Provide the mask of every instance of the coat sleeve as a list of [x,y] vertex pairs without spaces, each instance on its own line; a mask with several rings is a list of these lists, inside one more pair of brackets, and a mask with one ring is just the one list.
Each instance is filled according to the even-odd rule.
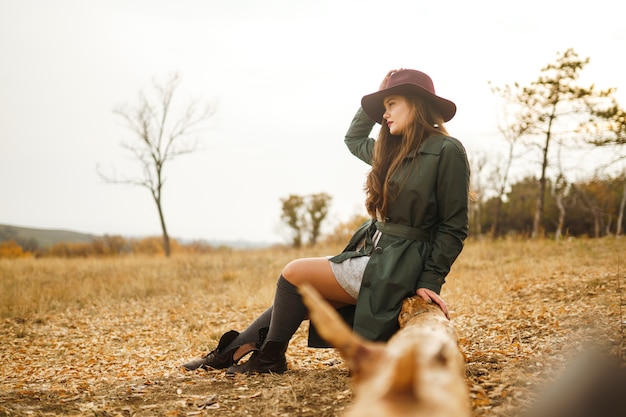
[[374,139],[369,137],[370,134],[375,122],[371,120],[360,107],[353,119],[345,137],[344,141],[351,153],[368,164],[371,165],[375,142]]
[[468,234],[468,214],[470,169],[465,150],[460,142],[449,137],[443,147],[439,158],[436,188],[436,196],[439,224],[437,228],[430,257],[426,260],[424,269],[418,280],[418,287],[427,288],[439,293],[453,263],[461,252]]

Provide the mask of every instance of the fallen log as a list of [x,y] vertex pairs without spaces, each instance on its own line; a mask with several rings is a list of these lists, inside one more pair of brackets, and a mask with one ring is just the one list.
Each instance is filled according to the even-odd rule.
[[365,340],[351,330],[332,307],[310,286],[301,286],[300,291],[309,310],[309,315],[321,336],[330,344],[337,349],[348,365],[352,378],[355,399],[344,417],[392,416],[464,417],[470,415],[469,393],[465,379],[464,359],[458,348],[456,330],[436,304],[429,304],[417,296],[405,300],[399,317],[400,329],[387,343],[377,343]]

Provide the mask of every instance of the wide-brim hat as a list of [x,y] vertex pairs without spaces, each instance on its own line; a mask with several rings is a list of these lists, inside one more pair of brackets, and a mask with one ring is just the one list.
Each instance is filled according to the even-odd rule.
[[400,95],[405,96],[410,95],[419,96],[435,107],[446,122],[452,119],[456,112],[456,105],[451,101],[436,95],[432,79],[426,74],[420,71],[407,69],[394,72],[389,78],[386,88],[365,96],[361,100],[362,107],[366,114],[373,120],[382,124],[383,116],[385,112],[384,101],[385,97],[392,95]]

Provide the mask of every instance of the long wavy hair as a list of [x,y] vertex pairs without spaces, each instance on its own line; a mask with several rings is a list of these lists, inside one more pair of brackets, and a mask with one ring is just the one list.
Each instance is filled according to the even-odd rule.
[[[371,169],[368,174],[365,186],[366,196],[366,208],[371,217],[386,220],[389,204],[394,201],[407,178],[401,179],[392,186],[390,180],[406,158],[416,152],[426,138],[434,134],[442,134],[447,135],[442,116],[434,108],[418,96],[402,96],[408,101],[410,109],[409,120],[411,119],[402,135],[392,135],[387,124],[383,122],[375,145]],[[412,163],[417,163],[415,157]]]

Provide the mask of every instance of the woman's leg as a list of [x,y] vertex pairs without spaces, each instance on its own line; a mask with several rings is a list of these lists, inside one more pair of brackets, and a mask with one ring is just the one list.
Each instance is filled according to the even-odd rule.
[[181,367],[187,370],[194,370],[199,368],[206,369],[212,368],[217,369],[227,368],[235,364],[244,356],[250,352],[259,348],[266,336],[269,327],[273,308],[269,307],[253,322],[241,333],[231,330],[222,335],[218,344],[218,347],[201,358],[193,360],[183,364]]
[[[282,270],[282,277],[277,284],[277,294],[284,292],[290,293],[294,296],[280,294],[280,298],[273,304],[283,304],[286,300],[289,304],[282,309],[296,313],[304,309],[297,287],[305,282],[311,284],[333,307],[338,308],[350,304],[357,303],[338,283],[333,273],[327,258],[319,258],[305,258],[292,261]],[[262,314],[225,349],[228,350],[240,345],[258,340],[259,331],[263,328],[270,327],[274,306],[271,306]],[[281,319],[281,313],[278,313],[277,318]],[[285,326],[275,326],[275,328],[281,328]]]
[[271,306],[260,315],[243,331],[231,343],[225,347],[225,350],[229,350],[248,343],[255,342],[262,342],[265,337],[264,332],[266,333],[271,321],[273,307]]
[[269,329],[265,343],[272,341],[277,342],[288,342],[307,315],[307,311],[297,287],[307,282],[311,285],[327,300],[335,307],[339,307],[349,304],[354,304],[355,300],[339,285],[331,269],[330,262],[327,258],[305,258],[292,261],[284,268],[278,282]]
[[330,262],[326,257],[318,257],[316,258],[307,258],[297,259],[289,263],[283,270],[282,274],[285,279],[297,287],[305,283],[312,285],[320,294],[324,298],[332,305],[336,308],[342,307],[346,305],[356,304],[356,300],[345,291],[339,284],[332,270]]
[[244,364],[231,367],[226,372],[233,373],[268,372],[283,373],[287,368],[285,354],[289,341],[307,315],[307,310],[298,291],[298,286],[309,282],[319,293],[336,307],[355,303],[354,299],[337,283],[327,258],[305,258],[290,262],[283,270],[278,282],[267,336],[261,350],[261,354],[254,356]]

